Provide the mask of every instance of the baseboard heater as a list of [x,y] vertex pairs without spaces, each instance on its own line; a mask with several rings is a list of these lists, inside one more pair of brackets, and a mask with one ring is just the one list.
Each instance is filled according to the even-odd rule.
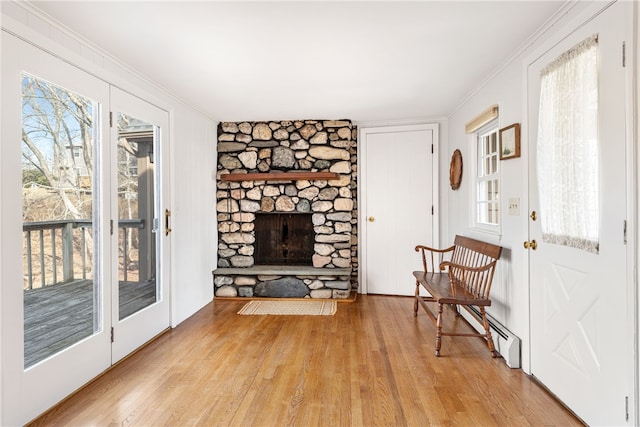
[[[521,343],[520,339],[490,316],[487,313],[487,317],[496,350],[504,359],[508,367],[516,369],[521,367]],[[484,333],[484,329],[479,320],[464,310],[460,310],[460,314],[468,321],[470,325],[480,333]],[[480,316],[480,312],[476,307],[465,307]]]

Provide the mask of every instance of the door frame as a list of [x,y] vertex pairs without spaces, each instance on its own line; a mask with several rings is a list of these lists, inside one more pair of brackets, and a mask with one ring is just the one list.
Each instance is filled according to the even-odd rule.
[[[627,62],[625,76],[626,86],[632,90],[626,91],[625,108],[627,126],[625,130],[625,153],[627,213],[626,288],[628,297],[626,304],[628,328],[627,338],[634,348],[633,366],[629,367],[633,375],[633,395],[629,400],[629,424],[634,425],[639,418],[640,368],[638,332],[640,328],[638,313],[639,301],[640,296],[637,289],[638,243],[640,239],[640,232],[638,228],[638,190],[640,186],[638,170],[640,166],[640,151],[635,147],[636,135],[640,136],[640,127],[634,116],[640,109],[640,101],[635,105],[636,100],[632,92],[637,89],[638,65],[632,60],[635,41],[631,33],[626,47]],[[530,66],[550,49],[560,43],[583,25],[590,21],[610,7],[616,0],[606,4],[598,3],[586,3],[582,9],[577,8],[570,10],[570,14],[577,9],[574,16],[565,24],[539,44],[537,48],[522,61],[523,91],[522,155],[523,159],[522,180],[524,190],[523,205],[525,214],[522,218],[523,233],[526,241],[530,240],[529,215],[531,210],[530,195],[531,174],[529,158],[529,151],[534,147],[529,142],[531,131],[531,116],[530,101],[537,102],[537,99],[530,99],[528,70]],[[531,292],[529,251],[522,250],[524,268],[521,278],[527,285],[526,304],[525,309],[528,326],[527,335],[522,343],[522,368],[525,373],[532,375],[531,364],[532,347],[531,342]],[[634,16],[638,16],[637,5],[633,5],[633,12],[627,16],[629,28],[633,28]]]
[[[357,160],[358,176],[358,261],[358,278],[359,284],[357,293],[364,294],[368,293],[366,264],[367,266],[367,234],[366,219],[363,215],[367,204],[367,190],[366,167],[367,147],[366,140],[368,135],[379,133],[405,132],[416,131],[433,131],[432,180],[432,194],[433,206],[432,227],[433,245],[439,245],[439,238],[440,220],[439,213],[440,209],[439,198],[439,123],[429,123],[396,124],[387,126],[381,125],[369,127],[358,127],[358,135],[357,148],[358,156]],[[410,275],[411,271],[406,273]]]

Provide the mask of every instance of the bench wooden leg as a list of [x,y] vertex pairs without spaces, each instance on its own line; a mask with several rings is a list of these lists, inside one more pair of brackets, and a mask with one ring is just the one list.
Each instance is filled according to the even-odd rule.
[[416,286],[414,300],[414,317],[417,316],[418,310],[418,306],[419,302],[418,298],[420,298],[420,294],[419,296],[420,290],[420,284],[417,280],[416,282]]
[[486,334],[486,339],[488,347],[491,353],[492,357],[497,357],[497,354],[495,350],[494,344],[490,330],[484,307],[480,306],[482,307],[479,307],[481,313],[483,324]]
[[436,324],[436,349],[435,354],[438,358],[440,355],[441,344],[442,338],[442,326],[443,318],[442,320],[443,314],[443,304],[439,303],[438,304],[438,314]]

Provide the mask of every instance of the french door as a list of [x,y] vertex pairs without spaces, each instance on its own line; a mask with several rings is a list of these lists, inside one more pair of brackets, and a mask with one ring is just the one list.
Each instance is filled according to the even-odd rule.
[[168,224],[163,215],[169,212],[165,167],[168,121],[166,112],[125,93],[55,57],[3,32],[2,91],[2,144],[0,148],[2,201],[1,210],[2,259],[0,299],[1,306],[3,382],[3,424],[25,424],[169,326],[168,271],[170,263]]
[[[2,264],[2,312],[3,318],[2,349],[5,372],[12,376],[11,386],[17,392],[2,396],[7,424],[25,423],[109,367],[111,363],[110,324],[111,275],[109,269],[109,215],[104,213],[110,202],[108,194],[109,167],[102,159],[108,159],[108,121],[109,85],[13,37],[3,33],[2,90],[2,197],[3,201],[2,230],[3,259],[7,255],[11,261]],[[8,324],[12,328],[4,334]]]
[[[530,170],[533,177],[529,188],[531,210],[529,232],[531,340],[531,372],[589,425],[623,425],[633,422],[633,307],[628,285],[628,247],[626,237],[627,204],[625,138],[625,112],[626,94],[632,93],[625,87],[626,79],[621,57],[622,46],[626,36],[625,23],[631,11],[630,3],[617,2],[552,47],[528,67],[529,109]],[[597,34],[598,99],[598,130],[597,169],[599,196],[596,205],[600,215],[597,253],[553,243],[545,243],[541,224],[545,219],[540,213],[539,188],[537,139],[541,77],[541,70],[582,41]],[[547,170],[575,167],[575,160],[547,166]],[[572,190],[576,191],[587,183],[578,180]]]
[[169,275],[170,244],[170,211],[168,207],[168,177],[167,150],[168,120],[167,113],[148,103],[111,86],[111,171],[111,187],[117,189],[116,202],[111,204],[111,218],[117,218],[117,225],[113,226],[111,259],[118,262],[111,262],[113,281],[112,297],[113,363],[119,360],[169,326],[169,305],[167,279]]

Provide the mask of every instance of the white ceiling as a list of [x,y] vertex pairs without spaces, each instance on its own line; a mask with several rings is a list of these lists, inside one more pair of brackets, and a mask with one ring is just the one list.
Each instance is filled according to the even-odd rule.
[[72,30],[213,119],[225,121],[345,118],[357,121],[370,121],[435,118],[448,115],[506,59],[512,54],[563,5],[564,1],[438,1],[416,2],[263,2],[163,1],[49,1],[31,3]]

